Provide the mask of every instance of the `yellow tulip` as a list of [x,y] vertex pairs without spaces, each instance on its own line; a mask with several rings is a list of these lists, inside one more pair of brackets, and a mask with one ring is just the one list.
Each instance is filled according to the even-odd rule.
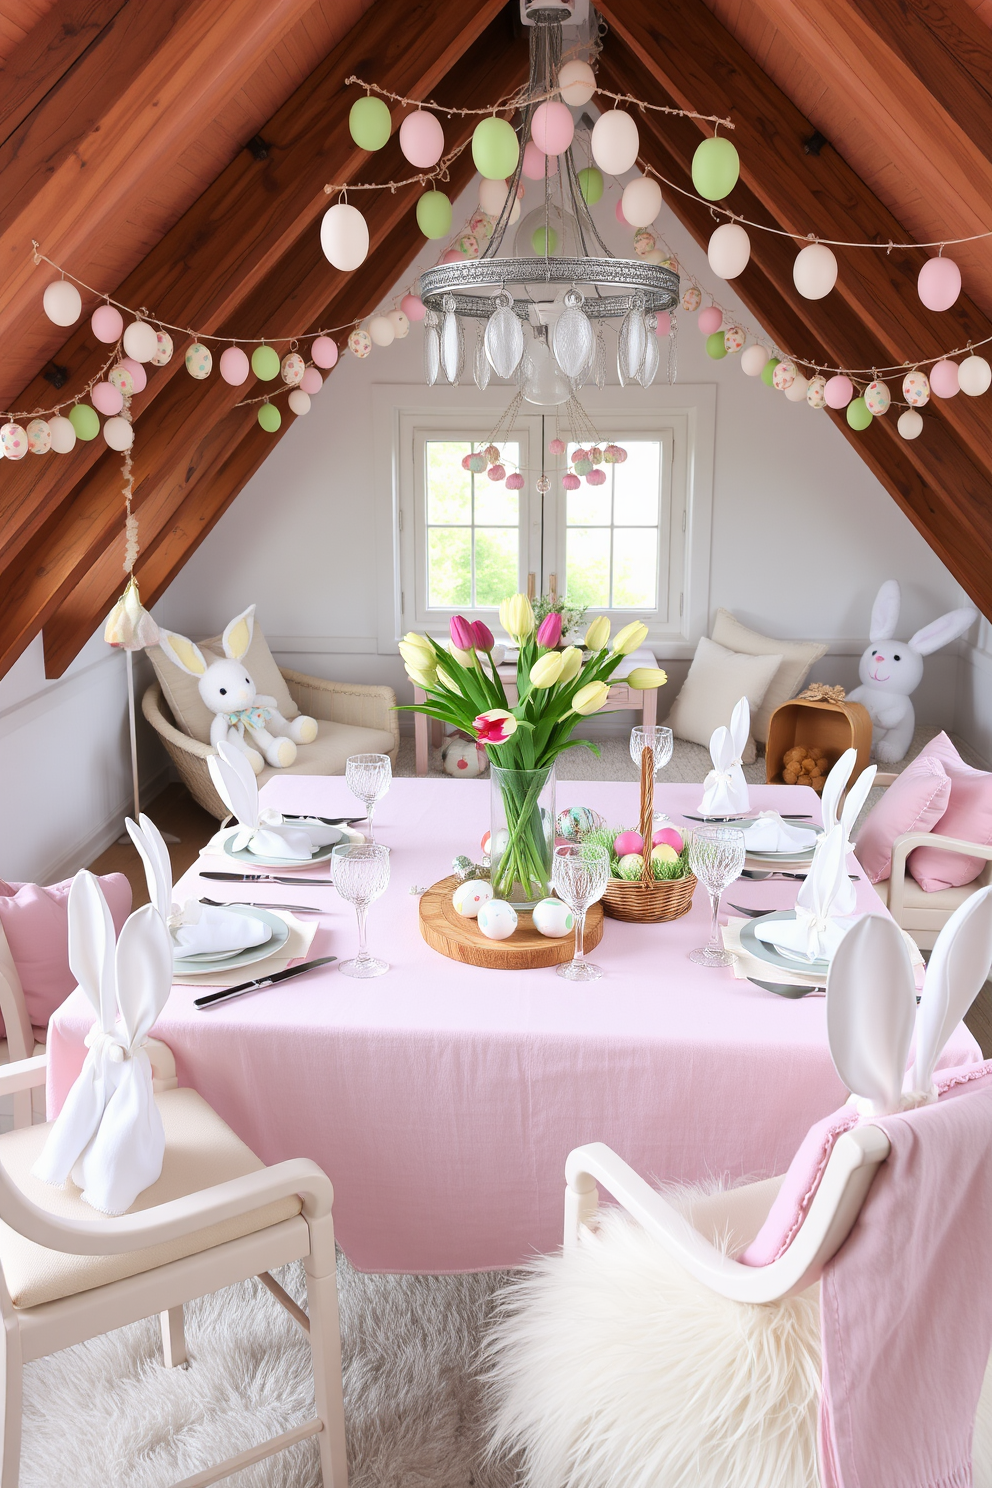
[[581,649],[575,646],[570,646],[561,651],[562,667],[560,680],[564,683],[572,682],[581,670],[582,662],[582,654]]
[[424,670],[432,670],[436,664],[436,656],[433,649],[426,651],[420,646],[409,639],[405,638],[399,644],[399,650],[405,664]]
[[456,681],[442,668],[438,666],[437,673],[437,679],[438,683],[456,693],[460,693],[461,690]]
[[422,672],[408,665],[406,669],[407,675],[412,682],[418,687],[427,692],[434,687],[436,682],[436,673],[430,673]]
[[642,645],[648,634],[648,627],[640,621],[631,622],[618,633],[614,640],[612,648],[615,654],[628,655]]
[[535,623],[532,605],[526,594],[519,593],[514,596],[503,600],[499,608],[500,623],[511,638],[518,644],[522,644],[534,631]]
[[456,646],[453,641],[448,643],[448,650],[452,657],[464,667],[469,668],[479,668],[479,664],[475,652],[461,649]]
[[628,686],[638,690],[652,690],[666,684],[668,679],[664,670],[650,667],[640,667],[632,670],[627,676],[622,679]]
[[434,649],[429,640],[424,636],[414,632],[409,632],[403,638],[401,645],[401,652],[404,645],[420,650],[433,660],[435,654]]
[[531,670],[530,676],[531,686],[538,689],[547,689],[555,685],[560,679],[563,669],[563,654],[556,651],[549,651],[540,657]]
[[604,681],[595,681],[587,684],[578,690],[573,699],[572,708],[575,713],[584,716],[591,715],[600,709],[606,702],[610,688]]
[[590,625],[587,630],[584,643],[587,649],[594,652],[601,650],[605,647],[610,635],[610,622],[608,617],[599,615]]

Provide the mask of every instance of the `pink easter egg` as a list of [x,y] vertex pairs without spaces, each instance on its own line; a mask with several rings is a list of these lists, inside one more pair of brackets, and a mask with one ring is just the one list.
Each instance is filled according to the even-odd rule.
[[824,390],[824,399],[828,407],[839,410],[845,408],[854,396],[854,385],[848,377],[842,374],[836,374],[827,380]]
[[147,375],[144,365],[129,357],[124,357],[120,364],[131,372],[134,384],[134,392],[139,393],[147,387]]
[[633,853],[641,854],[643,847],[643,839],[639,833],[631,830],[619,834],[613,844],[614,852],[618,858]]
[[918,278],[918,294],[923,305],[932,311],[941,312],[951,308],[959,296],[962,282],[960,268],[951,260],[942,256],[930,259],[922,266]]
[[422,322],[427,310],[419,296],[412,294],[407,294],[400,300],[400,308],[411,322]]
[[606,472],[600,468],[595,468],[587,474],[586,479],[588,485],[593,486],[600,486],[606,483]]
[[219,363],[220,375],[224,381],[233,386],[241,386],[247,379],[250,372],[250,364],[247,354],[239,347],[233,346],[225,349],[221,355]]
[[103,381],[94,385],[90,394],[90,400],[94,408],[103,415],[112,416],[118,414],[123,406],[123,397],[121,391],[108,382]]
[[318,336],[313,342],[311,348],[311,358],[317,367],[327,369],[333,368],[338,360],[338,345],[328,336]]
[[556,100],[542,102],[534,111],[531,124],[531,137],[537,148],[547,156],[557,156],[570,148],[574,134],[574,124],[571,112],[566,104]]
[[564,442],[559,438],[553,438],[548,445],[549,452],[555,455],[560,455],[564,453],[566,447]]
[[[942,360],[933,366],[929,375],[931,393],[935,396],[944,399],[948,399],[956,395],[959,391],[959,376],[957,363],[949,360]],[[937,259],[929,262],[938,262]]]
[[574,451],[571,458],[573,465],[580,462],[587,461],[591,458],[588,450],[584,448],[579,448]]
[[464,470],[469,471],[471,467],[469,462],[472,460],[472,455],[470,452],[461,459],[461,466]]
[[320,392],[323,386],[323,381],[318,370],[314,367],[307,367],[299,385],[301,390],[312,396]]
[[716,306],[710,306],[703,309],[700,313],[697,320],[697,327],[701,334],[710,335],[720,330],[723,322],[722,312]]
[[622,206],[622,197],[618,199],[615,208],[615,215],[618,223],[624,226],[630,226],[626,218],[623,213]]
[[544,179],[546,171],[548,175],[556,174],[558,167],[557,158],[553,155],[549,156],[543,153],[532,140],[525,143],[524,150],[522,172],[527,178],[535,181]]
[[660,337],[668,337],[671,333],[671,316],[669,311],[662,311],[657,313],[657,318],[656,334]]
[[134,378],[129,370],[120,363],[110,369],[107,380],[123,394],[132,394],[135,390]]
[[97,307],[91,318],[91,328],[95,337],[104,344],[112,344],[119,340],[123,333],[123,319],[121,313],[113,306],[109,304],[104,304]]
[[666,845],[672,848],[678,855],[684,850],[684,840],[678,831],[671,827],[659,829],[654,835],[652,841],[652,846]]
[[451,248],[446,251],[439,260],[440,265],[461,262],[464,256],[456,248]]
[[490,480],[494,482],[499,482],[505,480],[506,476],[505,467],[501,464],[497,463],[490,466],[487,473]]
[[404,157],[419,170],[429,168],[436,164],[444,150],[444,133],[440,122],[434,114],[425,110],[418,110],[406,117],[401,124],[399,134],[399,145]]
[[579,477],[570,473],[562,476],[562,487],[566,490],[574,490],[578,489],[580,485],[580,481]]
[[505,484],[508,489],[518,490],[523,488],[524,484],[524,476],[518,472],[514,472],[507,476]]

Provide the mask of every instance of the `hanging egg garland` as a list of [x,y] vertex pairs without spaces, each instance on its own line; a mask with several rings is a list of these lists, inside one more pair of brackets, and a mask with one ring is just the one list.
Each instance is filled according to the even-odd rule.
[[779,365],[779,359],[773,356],[767,359],[760,373],[761,380],[766,386],[771,387],[774,385],[773,381],[776,369]]
[[157,341],[155,328],[146,321],[137,320],[126,326],[123,335],[123,349],[127,356],[142,364],[151,361],[157,350]]
[[88,404],[76,402],[70,410],[69,417],[78,438],[87,442],[93,440],[100,432],[100,420],[94,408]]
[[901,413],[897,422],[897,431],[903,439],[908,441],[919,437],[923,429],[923,418],[916,409],[910,408]]
[[135,379],[132,371],[120,363],[110,369],[106,380],[122,394],[130,396],[136,391]]
[[836,374],[827,380],[824,390],[824,399],[827,407],[838,411],[847,407],[853,398],[855,393],[854,386],[850,378],[843,374]]
[[787,391],[792,385],[795,379],[797,370],[794,363],[791,359],[786,358],[778,362],[772,373],[772,386],[779,391]]
[[930,386],[932,395],[945,400],[956,396],[960,389],[957,363],[945,358],[932,366],[930,374]]
[[114,416],[106,420],[103,426],[103,436],[109,448],[121,454],[132,447],[134,436],[134,430],[129,420],[121,416]]
[[143,364],[129,357],[124,357],[120,365],[128,371],[131,377],[133,390],[136,394],[141,392],[147,387],[147,373]]
[[123,393],[109,381],[95,383],[89,392],[93,405],[99,413],[109,416],[119,414],[123,406]]
[[302,388],[296,387],[288,395],[288,405],[292,412],[298,416],[305,416],[311,409],[311,400],[309,394],[302,390]]
[[749,235],[739,223],[729,222],[717,227],[710,237],[707,252],[710,269],[720,278],[727,281],[737,278],[746,268],[750,258],[751,246]]
[[300,384],[301,389],[312,397],[320,392],[324,384],[320,373],[316,367],[308,367]]
[[719,360],[727,356],[728,350],[724,333],[718,330],[712,333],[707,337],[705,345],[706,354],[712,359]]
[[741,351],[746,341],[746,333],[743,328],[737,325],[732,325],[724,333],[725,346],[728,353],[735,354]]
[[370,240],[367,222],[359,210],[349,203],[337,202],[325,212],[321,222],[320,237],[322,251],[332,266],[343,272],[352,272],[364,262],[369,252]]
[[408,336],[410,328],[410,320],[403,310],[397,308],[389,311],[387,317],[393,327],[394,333],[394,339],[401,340]]
[[76,430],[70,419],[62,415],[57,415],[48,420],[52,451],[62,454],[71,452],[75,445],[77,437]]
[[960,390],[970,397],[979,396],[985,393],[992,384],[992,367],[984,357],[972,353],[959,364],[958,375]]
[[362,328],[357,328],[349,334],[347,346],[354,356],[360,359],[364,359],[370,355],[372,350],[372,341],[368,332]]
[[682,299],[682,308],[687,312],[692,313],[699,309],[702,299],[702,293],[698,287],[692,285],[684,291]]
[[441,123],[432,112],[421,109],[407,116],[400,125],[399,142],[401,151],[410,164],[419,169],[429,169],[437,163],[444,151],[444,135]]
[[516,132],[508,121],[492,116],[481,121],[475,128],[472,138],[472,155],[476,169],[483,178],[493,180],[504,180],[514,174],[520,155],[519,141]]
[[591,138],[591,149],[595,163],[606,175],[619,176],[624,174],[634,166],[639,152],[639,132],[633,116],[617,107],[600,115],[593,128]]
[[819,373],[810,379],[806,393],[807,404],[813,409],[822,410],[826,405],[825,393],[826,383],[826,378]]
[[188,349],[185,356],[185,365],[188,372],[195,380],[204,380],[210,375],[212,368],[212,355],[208,347],[198,342],[194,342]]
[[925,262],[919,272],[917,286],[919,298],[924,306],[932,311],[941,312],[948,310],[954,305],[960,294],[962,283],[960,268],[953,261],[940,255]]
[[798,403],[806,400],[809,384],[805,376],[797,371],[792,383],[785,392],[785,396],[788,401]]
[[538,150],[548,157],[555,157],[570,149],[574,135],[574,123],[570,110],[566,104],[557,100],[549,100],[539,104],[532,115],[531,126],[531,138]]
[[306,370],[306,364],[301,354],[295,351],[290,351],[283,359],[281,365],[281,376],[283,383],[291,387],[296,387],[300,384]]
[[325,369],[333,368],[336,364],[339,356],[338,345],[328,336],[317,336],[311,346],[311,359],[317,367]]
[[831,249],[824,244],[812,243],[800,251],[793,264],[793,278],[796,289],[806,299],[817,300],[825,297],[835,287],[838,271],[837,260]]
[[702,335],[708,336],[722,328],[723,314],[721,310],[711,305],[702,310],[698,316],[697,327]]
[[565,103],[571,107],[580,107],[589,101],[596,91],[596,81],[594,72],[588,62],[580,60],[570,60],[561,67],[558,79],[559,90]]
[[587,206],[595,206],[601,199],[604,192],[604,180],[602,172],[596,166],[591,166],[578,171],[578,183],[581,194]]
[[847,406],[845,415],[848,425],[857,432],[863,432],[873,423],[873,417],[863,396],[856,396]]
[[423,193],[417,202],[416,217],[419,228],[426,238],[433,240],[445,237],[450,233],[452,218],[452,206],[450,200],[445,193],[435,190],[430,190]]
[[748,377],[760,377],[769,357],[769,350],[762,344],[753,344],[744,350],[741,360],[741,369]]
[[376,315],[371,318],[368,324],[368,330],[371,341],[376,346],[385,347],[391,345],[395,338],[395,332],[391,322],[386,315]]
[[662,194],[661,189],[654,177],[644,176],[637,176],[624,187],[621,200],[623,213],[628,222],[639,228],[649,227],[657,218],[662,208]]
[[45,454],[52,448],[52,437],[50,425],[45,419],[35,418],[28,423],[26,430],[29,451],[36,454]]

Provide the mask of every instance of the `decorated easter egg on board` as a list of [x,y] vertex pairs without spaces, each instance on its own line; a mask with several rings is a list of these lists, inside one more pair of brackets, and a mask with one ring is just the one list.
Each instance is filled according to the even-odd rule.
[[291,351],[282,359],[281,368],[282,380],[285,384],[296,387],[301,382],[306,369],[306,364],[300,352]]
[[518,918],[516,912],[510,904],[503,900],[491,899],[480,907],[477,916],[478,927],[487,938],[498,941],[508,939],[517,928]]
[[0,444],[4,457],[10,460],[19,460],[27,454],[29,447],[27,433],[23,427],[13,422],[9,422],[0,427]]
[[359,328],[350,333],[348,340],[348,348],[355,356],[361,359],[369,356],[372,350],[372,341],[368,332],[363,329]]
[[118,364],[111,368],[106,380],[123,395],[132,395],[135,391],[135,380],[131,370],[122,364]]
[[903,395],[910,406],[916,408],[924,406],[930,399],[930,383],[927,374],[915,368],[906,374],[903,381]]
[[174,352],[174,346],[172,338],[168,333],[160,329],[156,333],[156,348],[149,360],[152,366],[165,366],[171,359]]
[[212,368],[212,355],[208,347],[195,341],[187,351],[185,357],[185,364],[188,372],[195,380],[204,380],[210,375]]
[[37,454],[44,454],[50,450],[52,443],[51,429],[48,422],[44,419],[36,418],[29,422],[26,429],[28,447],[31,452]]
[[682,303],[683,309],[691,313],[696,311],[700,307],[702,296],[701,291],[695,286],[691,286],[683,293]]
[[641,853],[643,846],[643,840],[640,834],[633,830],[629,830],[619,834],[614,841],[614,851],[617,857],[621,859],[627,855]]
[[684,848],[684,840],[681,834],[674,827],[664,827],[655,832],[652,839],[654,847],[665,845],[671,847],[677,856],[681,854]]
[[470,879],[460,884],[454,891],[452,897],[453,906],[457,913],[467,918],[477,918],[482,907],[493,899],[493,890],[490,882],[479,879]]
[[809,407],[816,409],[823,409],[826,405],[825,396],[826,378],[818,374],[810,379],[806,392],[806,400]]
[[549,897],[541,900],[532,909],[532,920],[534,927],[540,934],[549,938],[561,938],[574,931],[575,919],[573,911],[558,898]]
[[881,416],[885,414],[890,406],[891,396],[887,385],[882,380],[872,380],[865,389],[864,400],[869,412],[874,416]]

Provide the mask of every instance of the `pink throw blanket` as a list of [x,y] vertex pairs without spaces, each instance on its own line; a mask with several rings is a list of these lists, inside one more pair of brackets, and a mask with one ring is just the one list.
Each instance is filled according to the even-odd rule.
[[889,1159],[881,1166],[850,1236],[824,1271],[821,1287],[822,1366],[823,1386],[820,1419],[821,1482],[824,1488],[968,1488],[972,1483],[971,1448],[975,1414],[992,1344],[992,1291],[988,1279],[989,1234],[992,1229],[992,1089],[985,1087],[958,1098],[875,1120],[892,1142]]

